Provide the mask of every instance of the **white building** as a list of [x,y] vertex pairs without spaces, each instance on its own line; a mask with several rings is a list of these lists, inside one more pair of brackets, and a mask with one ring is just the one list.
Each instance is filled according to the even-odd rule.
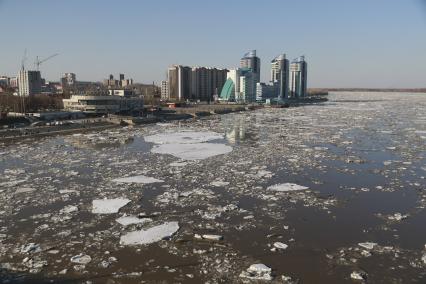
[[42,81],[40,71],[30,71],[22,69],[19,73],[18,76],[18,81],[19,93],[18,91],[19,96],[29,96],[35,94],[37,94],[41,92],[42,85]]
[[169,94],[168,81],[164,80],[165,81],[161,81],[161,99],[163,100],[167,100],[169,98]]
[[85,113],[98,114],[112,114],[128,112],[139,111],[143,109],[143,98],[134,97],[128,98],[128,97],[113,95],[72,95],[70,99],[63,99],[64,109],[68,111],[80,111]]

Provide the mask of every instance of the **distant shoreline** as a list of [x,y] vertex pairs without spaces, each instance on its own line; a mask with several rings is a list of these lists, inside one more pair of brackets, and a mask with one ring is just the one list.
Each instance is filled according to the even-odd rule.
[[399,89],[395,89],[389,88],[391,89],[381,88],[309,88],[308,91],[311,92],[400,92],[421,93],[426,93],[426,88],[419,88],[405,89],[403,88]]

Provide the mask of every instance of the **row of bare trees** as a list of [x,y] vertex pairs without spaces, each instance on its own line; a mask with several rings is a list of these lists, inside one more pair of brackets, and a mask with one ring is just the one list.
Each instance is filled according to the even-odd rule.
[[63,108],[63,102],[62,104],[63,95],[49,95],[41,94],[29,96],[27,97],[15,96],[11,94],[3,93],[5,94],[0,94],[0,112],[36,112],[42,110],[59,110]]

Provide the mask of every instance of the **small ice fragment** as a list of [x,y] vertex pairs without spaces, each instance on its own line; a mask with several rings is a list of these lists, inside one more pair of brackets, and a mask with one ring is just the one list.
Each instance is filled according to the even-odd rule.
[[165,182],[162,180],[151,177],[148,177],[143,175],[139,175],[137,176],[127,177],[114,179],[113,182],[120,183],[136,183],[145,184],[156,183]]
[[378,243],[370,242],[366,242],[362,243],[358,243],[358,245],[368,250],[372,250],[377,244]]
[[124,206],[130,202],[130,200],[125,198],[119,198],[115,199],[107,199],[93,200],[92,203],[93,208],[92,209],[92,213],[99,214],[105,214],[116,213],[118,212],[120,208]]
[[[208,234],[204,234],[200,237],[205,240],[215,241],[219,241],[223,239],[223,236],[219,235]],[[197,239],[197,236],[196,237]]]
[[178,222],[166,222],[166,223],[143,230],[130,232],[120,237],[120,245],[139,245],[150,244],[172,236],[178,231],[179,227]]
[[65,206],[62,210],[61,208],[60,213],[67,214],[78,211],[79,210],[77,206],[71,205],[67,205],[69,206]]
[[210,184],[213,186],[217,187],[221,187],[229,185],[229,182],[221,181],[214,181]]
[[272,245],[276,248],[279,249],[284,250],[288,248],[288,245],[281,242],[276,242]]
[[357,280],[366,280],[367,278],[367,274],[363,271],[353,271],[350,276],[352,279]]
[[90,256],[89,255],[85,255],[81,253],[72,257],[71,257],[70,261],[74,263],[86,265],[84,264],[88,264],[92,260]]
[[41,251],[40,245],[39,244],[31,243],[26,244],[28,245],[23,245],[21,248],[21,253],[36,253]]
[[306,190],[309,188],[304,186],[303,186],[292,183],[282,183],[284,184],[279,184],[273,185],[268,187],[267,190],[270,190],[280,192],[298,191],[302,190]]
[[36,190],[35,188],[29,187],[20,187],[22,188],[18,188],[15,192],[15,194],[24,193],[32,192]]
[[253,264],[245,271],[241,272],[240,277],[243,278],[247,278],[253,280],[260,280],[271,281],[273,278],[271,274],[272,273],[272,269],[267,266],[263,264]]

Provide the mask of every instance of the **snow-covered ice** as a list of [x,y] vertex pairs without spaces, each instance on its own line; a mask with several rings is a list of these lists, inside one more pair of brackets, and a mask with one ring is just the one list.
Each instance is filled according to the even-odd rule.
[[115,221],[124,226],[126,226],[134,224],[140,224],[147,223],[152,221],[152,219],[148,218],[139,218],[136,216],[124,216],[117,219]]
[[157,144],[186,144],[201,143],[210,141],[215,140],[222,139],[225,137],[222,135],[214,132],[208,131],[181,131],[179,132],[171,132],[161,133],[144,137],[145,141]]
[[120,245],[141,245],[150,244],[170,237],[174,235],[179,229],[178,222],[172,221],[174,222],[167,222],[157,226],[151,227],[151,228],[127,233],[121,236],[120,241]]
[[210,157],[228,153],[232,151],[232,147],[223,144],[211,143],[194,143],[192,144],[167,144],[157,145],[152,148],[151,152],[161,154],[167,154],[172,155],[178,158],[186,160],[202,160]]
[[120,183],[137,183],[141,184],[160,183],[165,181],[158,179],[155,178],[142,175],[137,175],[139,176],[135,176],[125,177],[121,178],[113,179],[113,182]]
[[99,214],[105,214],[116,213],[120,210],[119,209],[126,205],[130,202],[130,200],[125,198],[118,198],[114,199],[105,199],[93,200],[92,203],[92,213]]
[[292,183],[281,183],[283,184],[278,184],[270,186],[267,189],[272,191],[283,192],[297,191],[306,190],[309,188],[304,186],[303,186]]

